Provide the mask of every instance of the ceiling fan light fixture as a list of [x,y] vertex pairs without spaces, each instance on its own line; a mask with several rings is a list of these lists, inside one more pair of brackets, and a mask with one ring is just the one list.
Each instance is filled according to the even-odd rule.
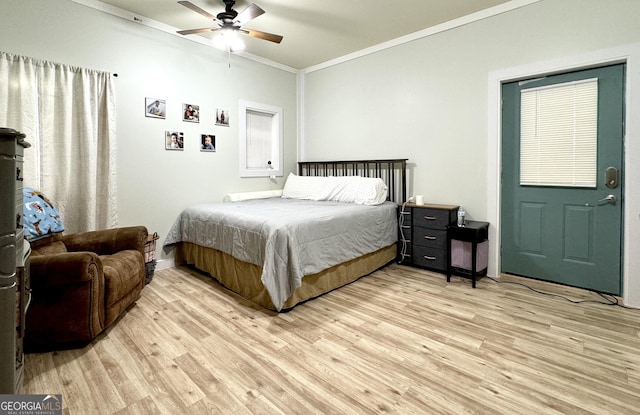
[[218,32],[219,34],[212,41],[214,47],[230,52],[236,52],[244,50],[245,46],[244,42],[240,38],[240,34],[272,42],[279,44],[283,40],[283,36],[257,30],[245,29],[241,26],[265,13],[263,9],[252,3],[245,9],[239,13],[232,8],[237,0],[222,0],[226,7],[224,12],[219,13],[216,17],[187,0],[177,2],[178,3],[217,23],[219,27],[215,28],[206,28],[183,30],[176,31],[182,35],[188,35],[209,32]]
[[216,48],[221,49],[227,51],[236,52],[241,51],[245,49],[245,45],[235,29],[224,28],[220,30],[220,33],[213,38],[213,43]]

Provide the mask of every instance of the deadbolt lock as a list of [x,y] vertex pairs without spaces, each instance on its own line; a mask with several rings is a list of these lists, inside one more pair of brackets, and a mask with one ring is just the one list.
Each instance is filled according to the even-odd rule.
[[605,171],[605,184],[608,188],[613,189],[618,187],[619,183],[619,173],[617,168],[613,167],[608,167]]

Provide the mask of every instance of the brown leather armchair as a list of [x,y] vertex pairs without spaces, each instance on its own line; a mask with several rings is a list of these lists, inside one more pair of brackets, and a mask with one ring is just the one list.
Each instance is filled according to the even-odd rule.
[[29,351],[41,351],[84,346],[110,326],[138,299],[145,284],[145,269],[144,254],[148,231],[143,225],[65,235],[59,234],[31,242],[30,273],[31,301],[26,314],[25,349]]

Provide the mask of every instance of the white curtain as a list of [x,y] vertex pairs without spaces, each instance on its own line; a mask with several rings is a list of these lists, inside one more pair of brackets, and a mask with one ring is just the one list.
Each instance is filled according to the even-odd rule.
[[115,98],[112,75],[108,73],[68,66],[0,52],[0,112],[0,127],[12,128],[26,134],[26,139],[32,146],[25,151],[24,185],[40,190],[53,201],[62,216],[66,233],[117,227],[116,184],[116,149]]

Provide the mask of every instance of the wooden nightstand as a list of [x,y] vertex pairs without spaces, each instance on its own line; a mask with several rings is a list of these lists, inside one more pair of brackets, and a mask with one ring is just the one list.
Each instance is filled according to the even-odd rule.
[[[478,258],[478,245],[488,241],[488,232],[489,222],[466,221],[465,226],[460,227],[455,224],[447,226],[447,245],[449,254],[447,257],[447,282],[450,282],[450,278],[453,272],[459,275],[472,278],[472,287],[475,288],[476,284],[476,276],[481,275],[486,275],[487,270],[486,265],[482,265],[482,269],[478,269],[478,263],[486,264],[486,258]],[[471,243],[470,256],[468,259],[468,267],[463,268],[452,266],[452,240]],[[482,255],[487,254],[484,250]]]
[[399,261],[404,264],[445,273],[447,269],[448,248],[447,243],[447,226],[455,223],[457,219],[457,213],[459,206],[430,204],[420,205],[408,203],[400,207],[399,227],[400,225],[399,239],[400,253]]

